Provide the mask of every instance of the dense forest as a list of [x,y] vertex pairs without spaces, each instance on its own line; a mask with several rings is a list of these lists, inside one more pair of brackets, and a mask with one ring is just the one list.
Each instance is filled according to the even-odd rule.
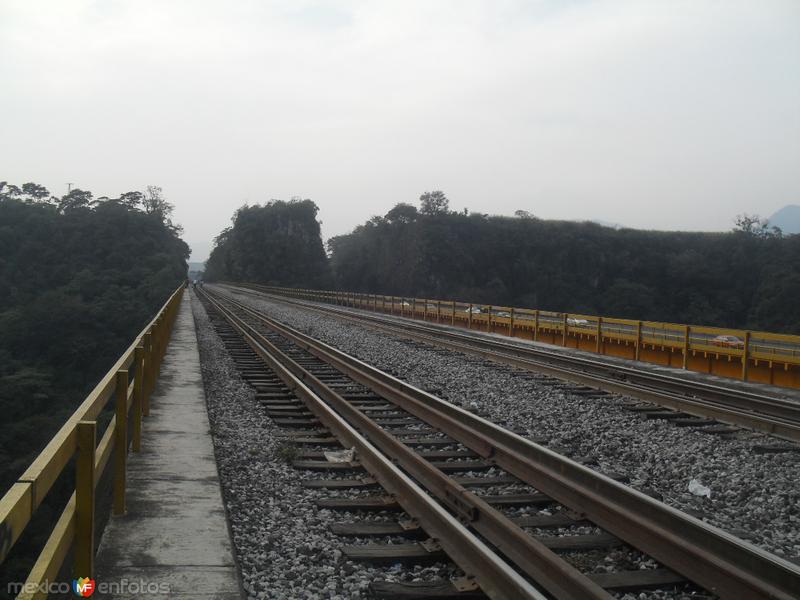
[[[444,192],[423,193],[419,207],[400,203],[382,217],[373,217],[351,233],[328,240],[332,285],[342,290],[478,302],[620,317],[800,333],[800,235],[784,236],[761,219],[743,216],[734,231],[723,233],[672,232],[616,229],[589,222],[546,221],[519,210],[513,218],[452,212]],[[208,269],[206,277],[282,284],[315,286],[323,267],[317,250],[308,270],[302,254],[295,255],[291,277],[265,263],[270,241],[257,240],[257,227],[239,231],[242,211],[238,212],[233,228],[225,231],[208,265],[219,266],[218,249],[230,258],[235,247],[235,269]],[[294,241],[298,246],[308,239],[315,250],[320,243],[315,235]],[[308,200],[308,220],[317,210]],[[252,207],[246,211],[270,211],[270,207]],[[235,246],[227,240],[237,238]]]
[[289,201],[274,200],[264,205],[245,206],[237,210],[232,220],[232,227],[226,228],[215,240],[215,245],[206,264],[204,277],[209,280],[259,281],[286,286],[330,286],[329,267],[320,235],[320,225],[316,219],[318,208],[311,200],[294,199]]
[[[77,189],[58,199],[41,186],[31,183],[19,187],[1,182],[0,187],[0,412],[3,424],[0,434],[0,493],[4,493],[140,331],[185,276],[189,248],[180,238],[180,229],[170,221],[171,207],[157,187],[150,186],[146,192],[129,192],[117,198],[94,198],[90,192]],[[20,580],[32,552],[43,542],[47,523],[56,514],[53,507],[64,506],[66,489],[55,489],[41,511],[43,519],[28,530],[3,566],[2,580]]]

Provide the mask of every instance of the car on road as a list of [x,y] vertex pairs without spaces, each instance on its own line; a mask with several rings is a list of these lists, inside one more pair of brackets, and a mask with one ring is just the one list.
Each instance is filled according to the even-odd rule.
[[731,348],[744,349],[744,341],[737,337],[732,335],[718,335],[710,340],[711,345],[722,347]]

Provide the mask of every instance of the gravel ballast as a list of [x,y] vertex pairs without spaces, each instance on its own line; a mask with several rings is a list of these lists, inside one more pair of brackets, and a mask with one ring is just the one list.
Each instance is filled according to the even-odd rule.
[[[699,429],[678,427],[664,420],[651,420],[623,408],[623,397],[587,398],[535,383],[529,374],[471,356],[425,346],[356,326],[332,317],[243,293],[221,290],[283,322],[437,395],[533,438],[547,440],[546,446],[602,472],[628,474],[633,487],[657,492],[667,504],[691,514],[794,562],[800,562],[800,452],[757,453],[754,447],[775,444],[775,438],[743,430],[727,438],[704,433]],[[711,489],[710,499],[689,493],[689,484],[694,478]]]
[[[276,427],[256,400],[254,390],[241,379],[231,358],[209,320],[203,305],[192,294],[192,308],[196,325],[206,397],[218,469],[233,540],[245,590],[249,599],[355,599],[365,597],[369,583],[374,580],[421,581],[451,576],[453,567],[441,564],[410,569],[374,567],[345,560],[340,549],[344,543],[362,543],[368,540],[336,538],[328,529],[331,523],[357,520],[361,515],[317,509],[315,499],[340,495],[359,495],[354,491],[317,490],[301,487],[302,480],[321,478],[324,474],[294,469],[287,459],[299,449],[281,440],[281,430]],[[395,519],[397,514],[372,513],[369,518]]]

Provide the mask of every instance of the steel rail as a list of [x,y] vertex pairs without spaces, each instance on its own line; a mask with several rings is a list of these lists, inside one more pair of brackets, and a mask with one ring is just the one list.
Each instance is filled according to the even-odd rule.
[[[478,583],[482,591],[492,598],[513,600],[521,598],[536,600],[545,600],[545,596],[431,497],[341,415],[336,412],[314,388],[323,385],[313,375],[295,363],[278,348],[209,294],[201,292],[235,330],[239,332],[247,343],[276,374],[294,394],[301,398],[311,412],[347,447],[355,447],[361,464],[395,499],[406,512],[418,521],[424,530],[439,543],[447,555]],[[334,399],[329,392],[327,400]]]
[[612,393],[630,396],[698,416],[711,418],[734,425],[745,427],[796,442],[800,441],[800,402],[680,378],[664,374],[652,373],[633,368],[537,348],[527,348],[497,340],[491,340],[416,323],[403,323],[373,315],[364,315],[315,303],[310,303],[264,292],[257,289],[238,288],[323,313],[332,313],[343,319],[355,322],[366,322],[372,327],[400,336],[470,354],[476,354],[488,360],[546,374],[575,383],[590,386]]
[[[305,334],[273,320],[236,300],[226,298],[229,302],[372,390],[386,397],[482,456],[489,456],[500,467],[694,582],[724,598],[766,598],[787,600],[800,597],[800,567],[620,483],[398,379]],[[479,442],[463,432],[466,427],[483,435]]]
[[[391,460],[399,465],[436,498],[458,516],[459,520],[479,533],[554,597],[563,599],[582,598],[611,599],[607,592],[513,522],[499,511],[455,481],[385,430],[311,373],[289,357],[266,338],[249,328],[250,334],[294,375],[311,389],[350,424],[356,427]],[[464,426],[461,434],[471,437],[477,446],[481,441],[481,435]],[[239,319],[240,328],[250,327]],[[228,311],[229,320],[237,318]],[[484,456],[491,450],[484,447]],[[220,310],[220,302],[214,304]]]

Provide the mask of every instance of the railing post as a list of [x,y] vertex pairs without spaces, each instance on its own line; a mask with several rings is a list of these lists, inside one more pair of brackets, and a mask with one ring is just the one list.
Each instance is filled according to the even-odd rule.
[[75,527],[75,541],[74,574],[75,578],[84,577],[92,578],[94,574],[95,505],[95,469],[96,421],[81,421],[76,425],[77,437]]
[[635,360],[640,360],[641,353],[642,337],[642,321],[637,321],[637,337],[635,349]]
[[683,361],[682,368],[687,370],[688,366],[688,358],[690,343],[690,326],[686,325],[685,328],[684,340],[683,351]]
[[539,309],[535,309],[534,312],[534,322],[533,341],[537,341],[538,340],[539,318]]
[[141,447],[142,413],[143,407],[144,381],[144,346],[138,345],[134,351],[134,364],[135,368],[134,377],[134,393],[132,411],[133,418],[132,431],[132,451],[138,453]]
[[514,333],[515,321],[515,310],[513,306],[511,309],[510,315],[509,333],[509,337],[513,337]]
[[567,345],[568,322],[568,314],[564,313],[563,317],[562,330],[562,344],[565,348]]
[[745,331],[744,336],[744,341],[742,351],[742,380],[746,381],[748,377],[748,367],[749,358],[750,350],[749,352],[751,333],[750,331]]
[[451,312],[451,326],[455,326],[455,321],[456,303],[455,301],[452,301]]
[[142,411],[144,416],[150,416],[150,396],[155,386],[155,379],[153,375],[153,346],[152,333],[149,331],[143,335],[144,355],[144,366],[143,370],[144,378],[144,388]]
[[116,412],[115,435],[115,475],[113,509],[113,514],[118,515],[124,514],[126,509],[125,496],[126,484],[128,421],[127,423],[128,409],[128,370],[119,370],[116,377]]
[[596,353],[601,354],[602,352],[602,317],[597,317],[596,344]]
[[160,375],[160,372],[162,359],[165,353],[166,343],[166,335],[167,331],[166,318],[164,314],[162,313],[159,318],[159,341],[158,348],[159,346],[158,365],[158,371]]
[[492,306],[490,305],[488,306],[487,321],[487,333],[492,333]]
[[153,359],[151,364],[152,374],[152,385],[155,386],[155,382],[157,381],[159,372],[160,356],[160,333],[161,329],[160,326],[161,318],[159,314],[151,330],[152,334],[152,341]]
[[436,302],[437,312],[437,324],[441,323],[441,301],[437,300]]
[[468,314],[468,327],[471,331],[472,328],[473,314],[473,305],[474,304],[470,303],[468,309],[469,313]]

